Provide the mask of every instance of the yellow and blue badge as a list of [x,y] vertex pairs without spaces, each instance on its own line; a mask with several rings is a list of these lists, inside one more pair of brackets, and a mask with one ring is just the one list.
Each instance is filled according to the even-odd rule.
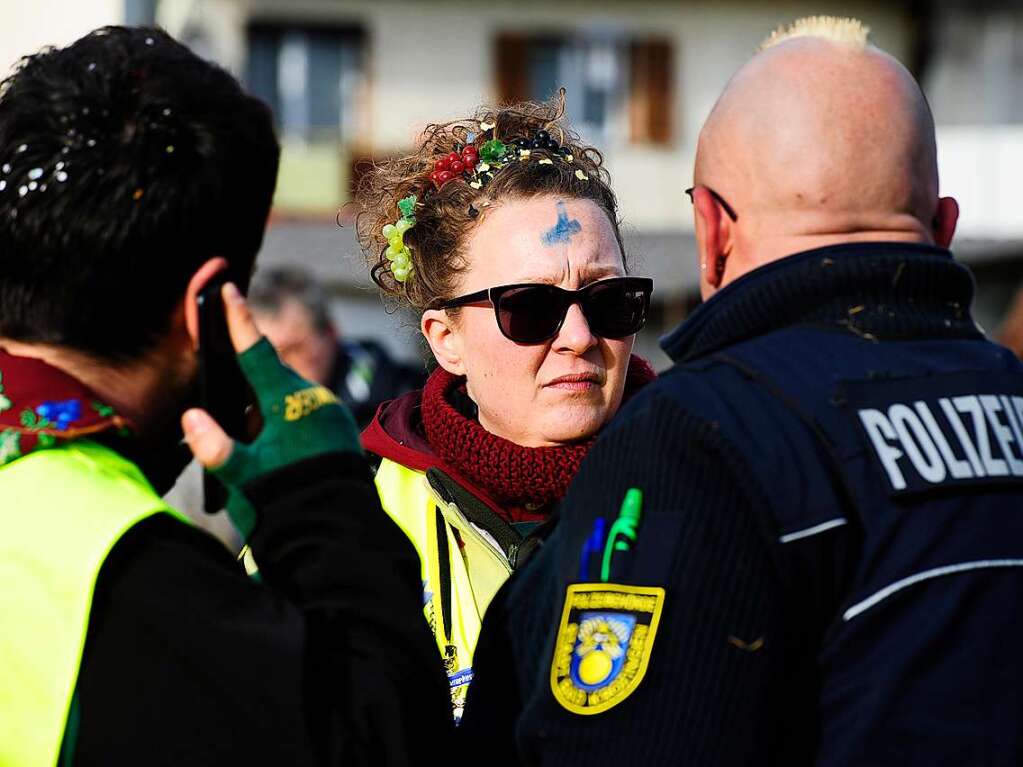
[[551,689],[556,700],[569,711],[584,715],[595,714],[608,710],[625,699],[638,687],[646,672],[663,605],[665,590],[660,587],[642,587],[608,583],[586,583],[569,585],[551,667]]

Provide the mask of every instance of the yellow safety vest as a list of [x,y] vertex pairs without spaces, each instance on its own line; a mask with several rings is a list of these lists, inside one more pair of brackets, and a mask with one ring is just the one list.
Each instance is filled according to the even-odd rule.
[[[408,468],[388,459],[383,459],[376,473],[376,484],[383,507],[410,539],[419,553],[424,594],[424,613],[434,635],[449,678],[455,719],[460,719],[468,686],[472,679],[472,659],[486,608],[513,568],[499,545],[484,532],[471,524],[455,504],[446,501],[433,489],[424,473]],[[451,607],[445,611],[448,595]]]
[[162,511],[188,521],[163,503],[139,469],[110,449],[90,441],[76,441],[32,453],[0,467],[0,767],[35,767],[57,763],[80,664],[96,578],[109,552],[126,531],[145,518]]

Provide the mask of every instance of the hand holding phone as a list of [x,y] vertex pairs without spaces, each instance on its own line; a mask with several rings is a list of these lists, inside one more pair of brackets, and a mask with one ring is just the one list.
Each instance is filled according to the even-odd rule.
[[[242,373],[228,327],[222,293],[228,277],[223,271],[213,277],[197,296],[199,339],[199,403],[232,439],[248,442],[258,433],[258,422],[253,424],[254,416],[259,416],[254,392]],[[224,508],[228,495],[225,487],[214,477],[207,473],[204,477],[204,508],[207,513],[216,513]]]
[[262,429],[250,443],[232,439],[208,413],[199,409],[188,410],[182,418],[187,442],[200,463],[228,489],[227,511],[243,538],[247,539],[255,524],[256,512],[245,495],[244,487],[251,481],[288,466],[332,453],[362,453],[359,433],[353,416],[329,389],[304,379],[281,362],[269,342],[261,336],[253,321],[245,301],[233,284],[227,283],[222,290],[231,342],[243,377],[251,387],[263,417]]

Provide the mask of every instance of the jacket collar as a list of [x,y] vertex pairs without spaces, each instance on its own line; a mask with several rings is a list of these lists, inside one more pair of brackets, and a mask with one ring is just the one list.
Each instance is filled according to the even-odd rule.
[[686,321],[661,339],[661,347],[678,363],[708,355],[727,346],[789,326],[814,325],[877,340],[899,340],[929,337],[979,338],[983,336],[969,313],[975,287],[970,270],[955,261],[949,251],[932,246],[911,243],[883,242],[843,244],[802,252],[765,265],[734,281],[696,309]]
[[432,469],[440,471],[446,479],[455,481],[470,492],[496,514],[500,508],[499,504],[480,487],[462,475],[433,451],[423,430],[421,412],[422,390],[416,390],[380,404],[374,418],[362,433],[361,439],[364,449],[372,454],[395,462],[413,470],[425,473]]

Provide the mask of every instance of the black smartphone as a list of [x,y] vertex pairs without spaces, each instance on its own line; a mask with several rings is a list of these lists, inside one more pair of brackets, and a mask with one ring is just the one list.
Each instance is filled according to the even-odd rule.
[[[230,277],[225,273],[220,273],[210,280],[197,297],[199,340],[199,403],[233,439],[248,443],[255,435],[253,428],[253,417],[258,411],[255,395],[240,367],[229,334],[221,290]],[[223,509],[227,499],[227,493],[222,484],[208,473],[204,473],[204,508],[207,513],[215,513]]]

